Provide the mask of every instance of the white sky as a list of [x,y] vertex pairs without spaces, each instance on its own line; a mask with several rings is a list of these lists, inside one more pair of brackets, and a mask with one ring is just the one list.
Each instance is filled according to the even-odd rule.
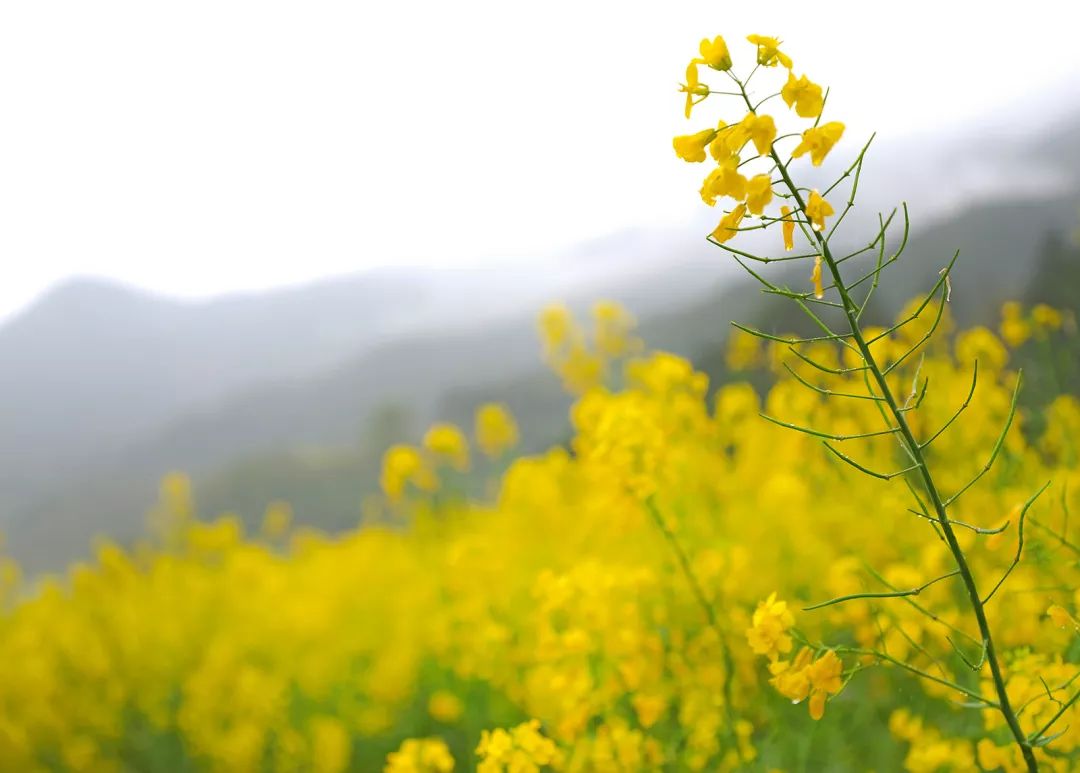
[[834,88],[829,111],[859,133],[874,128],[889,138],[984,114],[1029,91],[1080,74],[1080,48],[1067,36],[1080,27],[1080,2],[1029,0],[1023,4],[987,2],[641,2],[588,0],[411,2],[235,2],[228,0],[153,2],[13,0],[0,4],[0,316],[24,304],[50,284],[72,274],[102,275],[172,294],[194,296],[277,285],[387,264],[455,265],[542,255],[627,226],[670,226],[689,221],[701,208],[696,192],[701,172],[673,158],[670,136],[706,126],[683,121],[676,86],[701,37],[724,33],[739,63],[752,58],[747,32],[780,35],[800,71]]

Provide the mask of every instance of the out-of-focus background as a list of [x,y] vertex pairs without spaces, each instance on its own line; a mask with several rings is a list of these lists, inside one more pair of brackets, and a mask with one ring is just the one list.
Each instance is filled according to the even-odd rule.
[[[233,511],[253,523],[272,500],[288,500],[300,522],[331,530],[355,526],[387,445],[416,438],[434,418],[464,422],[484,400],[504,400],[519,419],[526,452],[566,438],[568,399],[540,362],[533,321],[542,305],[558,300],[580,309],[599,297],[620,300],[637,316],[647,342],[688,356],[713,376],[723,376],[723,347],[732,317],[781,331],[797,324],[785,308],[770,306],[704,238],[719,218],[695,194],[702,170],[674,158],[670,136],[706,128],[711,118],[683,121],[678,83],[704,29],[739,46],[748,32],[785,35],[800,71],[833,88],[826,116],[847,123],[849,151],[877,130],[856,209],[843,226],[853,247],[871,238],[879,212],[910,200],[913,232],[903,271],[882,287],[875,313],[885,320],[960,249],[952,312],[961,324],[994,323],[1003,300],[1016,297],[1080,311],[1080,253],[1075,241],[1080,203],[1080,48],[1063,43],[1055,31],[1076,26],[1080,13],[1067,3],[1036,1],[999,13],[988,3],[907,2],[884,20],[863,3],[543,3],[266,3],[9,3],[0,7],[0,448],[0,525],[12,555],[33,571],[58,568],[86,553],[96,534],[127,542],[141,533],[161,476],[173,469],[191,473],[203,512]],[[836,153],[822,180],[847,163]]]

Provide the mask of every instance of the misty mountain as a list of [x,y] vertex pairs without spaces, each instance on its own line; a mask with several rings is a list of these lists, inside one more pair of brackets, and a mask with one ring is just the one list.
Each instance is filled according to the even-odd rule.
[[[802,323],[791,305],[762,295],[722,251],[704,242],[716,213],[706,212],[695,227],[674,232],[636,228],[595,241],[544,262],[469,271],[380,270],[279,291],[193,303],[153,296],[109,283],[83,280],[59,287],[0,330],[0,511],[13,553],[37,568],[79,556],[96,533],[127,540],[139,534],[160,475],[175,468],[190,471],[205,490],[208,510],[237,508],[250,518],[261,501],[293,496],[301,519],[307,502],[314,522],[337,527],[355,515],[362,492],[372,489],[379,451],[390,441],[416,438],[425,424],[438,417],[466,423],[475,404],[492,398],[506,401],[521,419],[528,449],[565,438],[567,401],[553,377],[540,369],[533,319],[543,301],[563,297],[582,309],[588,300],[607,296],[624,302],[642,319],[641,334],[652,345],[692,357],[715,378],[723,378],[722,348],[733,318],[776,332],[797,331]],[[962,324],[992,320],[1002,300],[1024,295],[1047,237],[1074,229],[1080,200],[1080,164],[1075,156],[1047,155],[1044,140],[997,138],[998,152],[980,167],[985,148],[978,143],[920,148],[910,143],[881,147],[862,183],[860,201],[843,229],[853,248],[869,240],[879,210],[912,199],[912,237],[903,258],[885,274],[871,315],[884,322],[904,301],[929,287],[957,248],[962,252],[953,283],[952,311]],[[1046,131],[1061,148],[1080,141],[1079,117]],[[808,289],[808,266],[769,273],[777,283]],[[403,414],[397,429],[374,440],[372,428],[387,411]],[[775,252],[770,233],[749,235],[739,247]],[[1025,182],[1009,188],[1010,173]]]

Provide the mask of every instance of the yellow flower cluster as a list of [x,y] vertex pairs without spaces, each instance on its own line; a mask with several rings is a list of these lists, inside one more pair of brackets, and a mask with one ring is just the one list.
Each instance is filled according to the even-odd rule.
[[[807,393],[798,378],[853,392],[865,387],[858,373],[830,376],[810,368],[784,345],[735,340],[747,367],[768,368],[774,383],[762,397],[746,384],[726,384],[710,394],[706,378],[680,357],[654,352],[626,359],[616,385],[594,385],[576,402],[571,447],[513,461],[489,501],[448,501],[415,484],[418,467],[460,462],[461,433],[444,431],[404,465],[391,448],[387,464],[410,484],[390,491],[408,525],[373,525],[332,538],[290,524],[282,505],[275,503],[272,534],[245,538],[235,518],[199,522],[187,480],[174,476],[165,481],[158,519],[174,530],[128,552],[106,544],[64,578],[20,585],[14,565],[4,569],[5,607],[0,628],[0,770],[169,770],[183,758],[200,770],[444,771],[464,769],[569,771],[799,769],[798,747],[770,736],[772,726],[795,726],[808,712],[791,712],[790,701],[803,701],[837,744],[859,744],[841,733],[870,699],[895,720],[860,751],[879,769],[970,770],[972,760],[1020,771],[995,711],[955,710],[956,691],[867,652],[880,652],[978,696],[991,696],[988,678],[958,659],[953,643],[978,661],[972,621],[953,588],[938,582],[911,598],[930,618],[902,599],[862,600],[797,615],[794,609],[830,596],[915,587],[946,570],[948,555],[925,520],[909,512],[906,485],[861,477],[807,437],[765,422],[758,414],[828,426],[852,435],[873,430],[880,418],[874,406]],[[1011,432],[1002,444],[1009,466],[993,470],[965,496],[956,518],[995,535],[964,531],[976,574],[990,583],[1015,551],[1018,508],[1038,481],[1062,481],[1056,496],[1037,501],[1027,516],[1024,555],[1009,587],[994,598],[995,635],[1007,656],[1007,679],[1025,732],[1034,733],[1068,702],[1076,683],[1077,562],[1050,558],[1073,554],[1064,508],[1079,505],[1080,403],[1063,396],[1052,405],[1045,438]],[[901,365],[889,377],[909,388],[917,368],[937,386],[907,415],[924,435],[941,426],[970,389],[971,352],[982,358],[972,405],[930,449],[948,490],[957,490],[982,464],[1008,408],[1015,374],[1008,370],[1009,348],[985,329],[924,345],[922,362]],[[1071,704],[1048,751],[1068,755],[1080,745],[1080,711]],[[844,449],[867,465],[895,462],[894,449],[871,438]],[[886,362],[919,334],[902,328],[874,343]],[[488,407],[492,450],[508,442],[509,413]],[[842,350],[824,342],[806,347],[816,360],[842,366]],[[1066,771],[1072,763],[1037,749],[1046,770]]]
[[1044,338],[1050,333],[1061,329],[1065,318],[1060,311],[1045,304],[1036,304],[1026,314],[1021,303],[1011,301],[1004,304],[1001,310],[1000,332],[1003,339],[1012,347],[1019,347],[1033,336]]
[[445,742],[437,738],[429,738],[419,739],[411,738],[405,740],[397,751],[388,755],[383,773],[451,773],[454,769],[454,760]]
[[554,765],[560,760],[559,751],[552,740],[543,736],[540,731],[540,723],[535,719],[512,728],[508,731],[500,728],[492,731],[483,731],[477,751],[481,761],[477,767],[478,773],[538,773],[543,766]]
[[[470,440],[460,428],[439,422],[415,445],[396,445],[384,454],[381,485],[398,520],[373,521],[333,537],[296,524],[288,504],[271,503],[258,535],[247,536],[235,515],[201,522],[187,478],[166,477],[149,539],[126,550],[107,542],[61,577],[25,579],[9,558],[0,563],[0,770],[384,771],[388,773],[803,770],[1020,771],[1070,772],[1080,756],[1080,548],[1068,524],[1080,501],[1080,400],[1065,394],[1017,412],[1013,348],[1032,337],[1075,348],[1075,327],[1053,308],[1005,306],[1001,338],[986,327],[956,333],[943,301],[936,336],[913,302],[890,328],[861,329],[881,380],[867,379],[865,354],[844,338],[733,337],[727,359],[754,382],[713,385],[683,357],[643,349],[630,314],[614,303],[596,304],[587,331],[564,306],[550,307],[539,319],[544,357],[574,395],[571,438],[541,454],[509,460],[478,499],[445,496],[439,485],[493,465],[471,465]],[[788,250],[798,229],[815,249],[814,292],[823,293],[822,259],[832,207],[820,193],[776,186],[778,128],[751,100],[723,38],[702,41],[684,84],[688,110],[714,93],[698,79],[701,66],[731,79],[745,105],[742,119],[675,140],[681,158],[715,162],[701,196],[736,200],[716,241],[725,241],[748,215],[779,223]],[[789,70],[778,93],[798,118],[820,119],[825,94],[793,67],[777,38],[750,36],[757,68]],[[517,440],[516,422],[501,403],[479,408],[472,442],[489,458],[504,457]],[[814,123],[791,152],[819,164],[840,138],[842,126]],[[931,466],[952,520],[933,516],[919,494],[917,473]],[[896,412],[915,441],[900,447],[876,390],[904,396]],[[983,590],[979,608],[966,600],[945,526],[967,560],[965,580]],[[745,177],[741,155],[749,147],[773,169]],[[1001,709],[1001,687],[1016,710],[1012,727]],[[779,218],[764,213],[783,197]]]
[[[426,492],[438,490],[440,484],[438,470],[443,467],[466,473],[470,468],[470,451],[468,439],[460,428],[450,423],[436,423],[424,434],[420,447],[404,444],[393,445],[384,455],[380,480],[382,491],[393,504],[399,502],[410,487]],[[475,440],[483,454],[491,458],[497,458],[513,447],[518,442],[518,429],[513,417],[504,405],[496,403],[481,405],[476,411],[474,422]]]
[[545,362],[562,377],[564,385],[568,391],[578,394],[584,393],[603,382],[612,363],[641,350],[641,341],[631,334],[636,322],[626,309],[612,301],[598,301],[591,309],[592,327],[589,332],[576,320],[572,312],[564,305],[554,304],[546,307],[540,315],[539,326]]
[[[718,164],[706,177],[700,191],[701,198],[708,206],[715,206],[718,199],[729,196],[736,203],[720,220],[710,237],[717,243],[724,244],[745,228],[742,224],[748,215],[761,218],[762,228],[773,222],[781,222],[785,250],[792,250],[796,226],[806,226],[819,234],[825,230],[827,219],[835,214],[833,206],[815,189],[804,200],[794,192],[779,192],[774,189],[777,173],[787,174],[774,145],[778,140],[777,122],[772,115],[760,112],[771,97],[755,102],[748,88],[749,76],[744,82],[733,74],[730,54],[722,36],[700,43],[701,56],[692,60],[687,70],[687,83],[680,88],[686,95],[686,117],[690,118],[691,108],[713,93],[737,96],[745,116],[733,125],[720,120],[717,127],[673,138],[673,147],[678,157],[690,163],[704,162],[708,155]],[[793,159],[809,154],[812,165],[819,166],[844,135],[845,125],[838,121],[820,122],[825,103],[823,88],[804,75],[795,77],[792,59],[780,50],[780,40],[769,36],[750,35],[747,40],[756,47],[758,67],[782,66],[787,69],[787,80],[773,96],[779,96],[798,118],[814,119],[813,125],[800,132],[786,133],[784,137],[798,136],[800,140],[789,152]],[[699,81],[698,66],[703,64],[725,75],[737,91],[712,90]],[[823,297],[822,269],[819,257],[814,264],[812,275],[816,298]],[[766,211],[775,196],[787,200],[778,213],[770,215]],[[764,171],[749,176],[743,171],[753,164],[759,164]],[[753,150],[752,156],[742,157],[748,144]]]

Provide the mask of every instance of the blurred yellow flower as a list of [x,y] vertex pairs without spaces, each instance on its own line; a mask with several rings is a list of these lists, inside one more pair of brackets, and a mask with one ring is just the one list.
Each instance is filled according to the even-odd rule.
[[478,445],[483,453],[489,457],[496,458],[518,443],[518,427],[511,413],[505,405],[498,403],[487,403],[477,409],[475,417],[475,434]]
[[1034,305],[1031,314],[1033,323],[1038,327],[1044,330],[1057,330],[1061,328],[1063,319],[1061,312],[1046,304],[1039,304]]
[[469,451],[468,442],[464,434],[457,426],[447,423],[436,423],[429,428],[423,439],[423,446],[435,460],[448,463],[460,471],[466,471],[469,467]]
[[452,724],[457,722],[463,715],[465,708],[463,702],[454,694],[445,690],[438,690],[431,695],[428,702],[428,712],[433,719],[444,724]]
[[758,604],[753,614],[751,627],[746,633],[751,648],[756,654],[763,655],[773,660],[778,659],[779,655],[790,651],[792,647],[792,639],[787,632],[794,624],[794,619],[785,601],[779,600],[775,591]]
[[438,738],[411,738],[404,740],[398,750],[388,755],[383,773],[453,773],[454,761],[444,741]]
[[425,491],[432,491],[438,486],[437,479],[418,449],[408,445],[400,444],[391,447],[384,453],[380,480],[382,490],[391,501],[398,501],[404,493],[407,485],[412,484]]

